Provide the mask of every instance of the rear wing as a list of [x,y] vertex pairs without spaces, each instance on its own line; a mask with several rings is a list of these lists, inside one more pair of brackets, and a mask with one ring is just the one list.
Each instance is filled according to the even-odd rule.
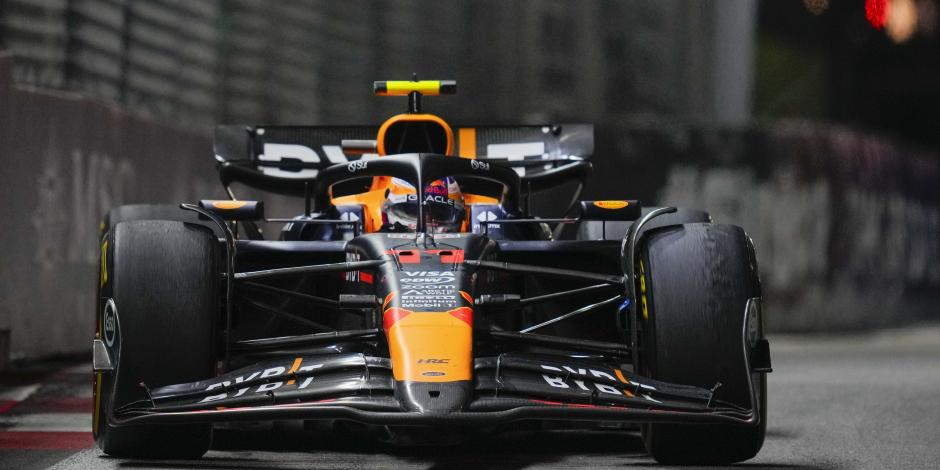
[[[303,197],[306,185],[312,186],[320,170],[336,164],[379,157],[375,154],[352,155],[344,152],[341,142],[375,140],[379,126],[272,126],[222,125],[215,128],[214,150],[222,182],[226,187],[236,181],[272,193]],[[594,151],[593,126],[589,124],[558,124],[554,125],[502,126],[462,126],[454,131],[458,156],[481,158],[500,164],[511,166],[521,177],[523,187],[537,192],[571,180],[585,181],[591,170],[590,159]]]

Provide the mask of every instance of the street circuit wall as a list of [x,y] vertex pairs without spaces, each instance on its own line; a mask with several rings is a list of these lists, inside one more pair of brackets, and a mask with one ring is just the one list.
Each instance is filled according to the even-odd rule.
[[627,124],[598,137],[599,147],[594,159],[596,180],[588,194],[598,198],[617,196],[617,190],[645,201],[709,210],[716,222],[742,225],[756,243],[769,329],[773,331],[840,331],[889,326],[939,318],[940,310],[940,155],[889,137],[862,130],[802,121],[780,121],[745,129],[720,129],[671,123]]
[[10,329],[12,358],[20,358],[89,351],[94,331],[94,298],[97,263],[97,233],[99,221],[110,207],[127,203],[193,201],[199,196],[219,195],[207,129],[196,131],[175,128],[132,116],[119,109],[70,94],[39,92],[11,85],[11,59],[0,55],[0,244],[0,328]]

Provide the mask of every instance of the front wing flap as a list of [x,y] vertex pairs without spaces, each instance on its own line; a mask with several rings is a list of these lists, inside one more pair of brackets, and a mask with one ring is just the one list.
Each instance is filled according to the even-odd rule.
[[150,389],[149,400],[129,404],[116,409],[109,418],[112,425],[151,423],[203,422],[249,420],[308,419],[345,419],[372,424],[429,425],[446,423],[464,425],[489,425],[522,420],[545,420],[709,422],[752,424],[757,422],[756,411],[713,400],[713,391],[704,388],[656,381],[594,361],[536,354],[508,353],[499,356],[479,358],[475,361],[475,397],[463,411],[448,413],[405,412],[395,397],[390,360],[358,354],[341,354],[302,356],[262,362],[207,380]]

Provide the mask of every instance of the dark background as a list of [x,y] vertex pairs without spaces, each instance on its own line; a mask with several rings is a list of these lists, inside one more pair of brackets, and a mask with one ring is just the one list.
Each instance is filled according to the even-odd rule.
[[[405,107],[400,99],[372,97],[372,80],[419,78],[458,80],[459,95],[425,99],[425,109],[456,123],[532,123],[583,121],[596,124],[595,175],[585,197],[635,197],[651,203],[707,208],[719,222],[742,224],[756,241],[768,306],[768,326],[775,331],[844,331],[935,319],[940,301],[940,43],[937,0],[891,0],[886,27],[877,30],[866,18],[865,0],[583,1],[348,1],[0,0],[0,109],[0,247],[0,328],[9,329],[13,358],[85,351],[92,334],[97,220],[113,205],[142,202],[173,202],[220,195],[212,167],[211,130],[215,123],[374,124]],[[555,202],[549,196],[539,208],[547,216]]]

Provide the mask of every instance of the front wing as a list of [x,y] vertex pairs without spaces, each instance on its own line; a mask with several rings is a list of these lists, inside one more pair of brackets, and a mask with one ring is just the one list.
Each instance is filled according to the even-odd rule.
[[[262,362],[209,380],[156,388],[149,391],[149,400],[130,404],[113,410],[109,417],[112,425],[238,421],[342,419],[377,425],[438,425],[485,426],[525,420],[613,421],[754,424],[758,422],[755,390],[751,380],[751,408],[747,409],[713,399],[713,391],[705,388],[661,382],[639,376],[631,372],[586,360],[522,353],[506,353],[498,356],[479,358],[475,361],[475,398],[464,410],[445,413],[405,412],[394,396],[395,385],[389,359],[356,354],[314,355]],[[435,393],[434,384],[428,384],[427,393]]]

